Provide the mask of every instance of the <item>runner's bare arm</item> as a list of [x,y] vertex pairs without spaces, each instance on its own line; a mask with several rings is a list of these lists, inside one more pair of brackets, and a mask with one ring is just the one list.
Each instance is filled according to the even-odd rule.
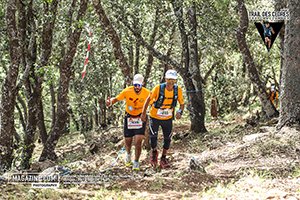
[[108,99],[106,101],[106,106],[109,107],[116,103],[117,102],[119,101],[115,98],[112,98],[108,97]]
[[272,26],[271,29],[272,34],[275,34],[275,32]]
[[146,100],[144,105],[143,108],[141,116],[142,121],[146,121],[146,114],[150,101],[150,95],[149,95]]

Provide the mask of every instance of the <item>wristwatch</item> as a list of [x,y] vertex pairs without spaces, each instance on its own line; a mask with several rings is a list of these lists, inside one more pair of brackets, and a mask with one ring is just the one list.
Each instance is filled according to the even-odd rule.
[[180,109],[176,111],[178,112],[176,113],[179,113],[181,116],[183,113],[184,112]]

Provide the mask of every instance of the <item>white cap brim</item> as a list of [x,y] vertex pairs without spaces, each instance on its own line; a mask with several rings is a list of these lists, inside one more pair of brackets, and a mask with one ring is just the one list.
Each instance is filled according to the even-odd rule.
[[142,85],[143,83],[139,81],[133,81],[133,84],[138,84]]
[[168,79],[176,79],[177,81],[177,76],[171,76],[173,75],[169,76],[171,75],[166,75],[165,78]]

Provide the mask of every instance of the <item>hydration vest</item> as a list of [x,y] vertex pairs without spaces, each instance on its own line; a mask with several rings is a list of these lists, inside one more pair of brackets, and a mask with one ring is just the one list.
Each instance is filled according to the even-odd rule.
[[165,93],[166,83],[161,83],[163,84],[160,84],[159,96],[156,102],[154,102],[154,106],[155,108],[159,108],[163,105],[170,106],[170,108],[175,108],[177,104],[178,94],[178,87],[176,83],[173,88],[174,93],[173,98],[166,98],[169,99],[173,99],[173,100],[171,104],[163,104],[163,103],[165,99]]
[[267,28],[264,24],[263,26],[264,32],[264,36],[271,36],[271,27]]

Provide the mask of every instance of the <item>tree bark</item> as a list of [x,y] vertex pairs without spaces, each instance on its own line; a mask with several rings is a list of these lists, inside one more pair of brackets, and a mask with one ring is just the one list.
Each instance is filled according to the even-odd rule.
[[[42,153],[39,160],[42,161],[47,160],[45,159],[56,160],[57,156],[55,153],[55,148],[60,137],[63,135],[65,128],[68,116],[68,112],[66,112],[68,108],[68,104],[69,100],[68,101],[69,84],[72,73],[72,64],[82,30],[82,26],[77,26],[68,37],[67,42],[67,51],[62,60],[59,67],[60,69],[60,77],[58,93],[57,98],[57,116],[55,122],[54,128],[52,129],[50,134],[43,149]],[[82,21],[85,14],[87,8],[88,0],[80,0],[80,6],[76,21]]]
[[190,32],[191,31],[189,40],[190,42],[190,47],[189,53],[190,59],[189,63],[191,67],[187,66],[189,72],[188,75],[190,75],[188,80],[185,80],[186,84],[192,86],[187,89],[189,90],[191,89],[195,91],[187,92],[191,101],[190,113],[191,125],[191,130],[197,133],[202,133],[207,132],[205,125],[205,107],[204,96],[202,90],[202,78],[200,74],[199,59],[197,40],[197,29],[196,10],[196,6],[194,2],[193,5],[189,8],[188,12],[188,16],[190,28]]
[[[37,91],[35,86],[37,83],[37,78],[34,72],[34,64],[36,61],[36,53],[37,53],[35,32],[35,28],[33,28],[31,35],[30,44],[28,47],[30,53],[27,56],[26,61],[26,65],[30,66],[30,75],[31,76],[27,77],[26,84],[25,88],[26,87],[28,99],[28,118],[26,126],[26,131],[24,137],[24,146],[22,154],[22,158],[21,167],[24,169],[29,169],[30,165],[30,159],[31,159],[34,147],[34,138],[36,130],[37,124],[37,103],[38,91]],[[34,24],[34,19],[30,18],[32,21]],[[32,23],[31,26],[35,26]],[[28,8],[31,9],[33,8]]]
[[[44,12],[48,14],[45,17],[45,23],[43,26],[42,34],[41,53],[41,58],[40,63],[41,67],[46,67],[44,66],[48,65],[52,50],[53,32],[56,19],[57,10],[58,6],[58,0],[53,0],[50,4],[46,2],[44,4]],[[38,81],[36,87],[37,93],[38,91],[37,102],[37,114],[38,118],[37,122],[41,139],[43,144],[45,145],[48,135],[47,137],[47,132],[45,124],[44,111],[42,99],[42,85],[44,76],[43,74],[39,76],[38,77]],[[50,87],[51,94],[53,93],[51,86]]]
[[93,1],[94,6],[97,14],[98,14],[100,22],[104,31],[111,41],[116,59],[119,63],[118,63],[125,78],[125,81],[127,85],[131,85],[132,77],[132,68],[129,66],[125,56],[122,50],[121,45],[120,39],[116,31],[112,25],[103,8],[100,0],[96,1]]
[[284,57],[284,66],[283,68],[280,101],[281,108],[280,109],[280,116],[278,126],[278,128],[282,128],[284,126],[289,126],[295,124],[300,125],[300,66],[300,53],[299,49],[300,43],[300,20],[300,2],[296,0],[288,0],[288,9],[290,13],[290,20],[287,21],[286,26],[285,32]]
[[239,48],[243,56],[243,59],[248,71],[249,75],[249,77],[257,92],[264,112],[265,112],[267,117],[270,118],[274,117],[278,115],[278,112],[274,106],[268,98],[268,96],[263,81],[261,80],[252,56],[250,52],[249,48],[246,42],[246,38],[245,38],[249,23],[248,20],[248,14],[246,8],[244,4],[244,0],[237,0],[240,18],[240,24],[236,34],[237,34],[237,40]]
[[[26,104],[24,100],[20,94],[18,94],[17,99],[19,103],[20,103],[23,110],[23,112],[22,112],[24,115],[24,122],[28,121],[26,120],[28,119],[27,108]],[[26,127],[26,122],[25,124]]]
[[26,130],[26,123],[24,119],[22,110],[18,104],[19,103],[16,103],[16,107],[19,113],[19,116],[21,124],[25,133]]
[[12,0],[7,2],[6,13],[6,20],[9,43],[10,60],[11,62],[5,79],[2,88],[1,105],[0,140],[0,170],[10,170],[13,158],[12,156],[13,148],[13,133],[15,132],[14,121],[14,110],[16,102],[17,89],[16,84],[18,76],[19,71],[19,67],[21,59],[21,49],[19,39],[19,35],[18,31],[16,18],[17,10],[17,0]]
[[100,126],[102,127],[106,127],[108,122],[107,121],[107,109],[104,97],[100,97],[98,101],[99,102],[100,112],[99,111],[100,115]]

